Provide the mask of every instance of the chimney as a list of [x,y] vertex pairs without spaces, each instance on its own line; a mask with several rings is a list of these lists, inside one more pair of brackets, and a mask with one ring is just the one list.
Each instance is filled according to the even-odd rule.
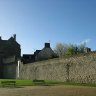
[[50,43],[45,43],[45,48],[50,48]]
[[0,35],[0,40],[2,40],[2,37]]
[[14,34],[13,37],[16,42],[16,34]]

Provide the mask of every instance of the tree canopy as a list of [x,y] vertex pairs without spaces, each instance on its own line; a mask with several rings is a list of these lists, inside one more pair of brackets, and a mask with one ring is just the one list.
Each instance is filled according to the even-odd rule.
[[66,56],[70,56],[75,54],[84,53],[84,48],[85,50],[86,44],[84,43],[79,45],[73,44],[69,44],[61,43],[57,43],[54,49],[54,52],[60,57]]

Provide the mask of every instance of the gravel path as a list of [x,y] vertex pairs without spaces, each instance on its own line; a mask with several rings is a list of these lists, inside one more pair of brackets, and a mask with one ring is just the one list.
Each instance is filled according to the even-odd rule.
[[27,86],[20,88],[0,88],[0,96],[96,96],[96,87],[87,87],[73,86],[67,86],[69,85],[65,86],[64,85],[60,86]]

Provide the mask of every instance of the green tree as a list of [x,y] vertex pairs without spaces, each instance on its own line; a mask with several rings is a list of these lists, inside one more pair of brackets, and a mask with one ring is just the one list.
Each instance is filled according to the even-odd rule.
[[54,51],[59,57],[68,56],[69,56],[80,53],[84,53],[84,48],[85,50],[86,43],[81,44],[77,46],[76,44],[67,44],[61,43],[57,43],[54,49]]
[[67,44],[62,43],[64,44],[61,43],[57,43],[55,49],[54,47],[54,52],[60,57],[64,56],[66,54],[67,48],[68,47]]
[[78,53],[84,53],[84,50],[86,46],[86,43],[85,42],[81,44],[78,46]]

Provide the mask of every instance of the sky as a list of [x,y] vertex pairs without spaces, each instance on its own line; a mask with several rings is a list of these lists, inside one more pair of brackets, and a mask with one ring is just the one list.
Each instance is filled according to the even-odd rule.
[[46,42],[50,42],[51,43],[51,47],[54,48],[57,43],[64,43],[81,44],[82,42],[86,42],[86,47],[90,47],[92,50],[96,50],[96,0],[0,0],[0,36],[5,40],[9,39],[13,34],[16,34],[17,36],[17,42],[21,44],[22,55],[23,54],[31,54],[37,49],[41,49],[44,47],[44,43]]

